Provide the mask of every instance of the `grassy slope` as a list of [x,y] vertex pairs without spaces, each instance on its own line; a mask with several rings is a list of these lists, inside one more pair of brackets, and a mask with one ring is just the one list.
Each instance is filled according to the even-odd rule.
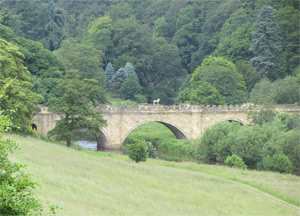
[[[227,176],[238,176],[250,181],[254,180],[261,184],[269,182],[268,187],[279,191],[295,200],[299,199],[299,177],[281,174],[250,171],[244,171],[214,166],[200,165],[189,163],[173,163],[150,159],[148,163],[135,163],[127,160],[125,156],[111,156],[107,153],[78,151],[55,144],[47,143],[36,139],[14,136],[11,138],[18,142],[22,150],[10,155],[11,159],[28,164],[28,172],[33,173],[36,179],[43,186],[36,192],[42,200],[47,200],[58,205],[64,209],[59,214],[66,215],[109,215],[113,214],[122,215],[254,215],[299,215],[299,213],[278,202],[239,184],[225,180]],[[203,171],[207,173],[218,174],[221,178],[202,173]],[[292,191],[298,192],[296,196]]]

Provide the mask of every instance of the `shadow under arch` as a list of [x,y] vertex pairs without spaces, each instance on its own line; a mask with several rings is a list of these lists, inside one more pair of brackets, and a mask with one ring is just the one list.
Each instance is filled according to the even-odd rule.
[[109,142],[108,141],[107,137],[103,131],[104,130],[100,130],[100,134],[98,136],[94,135],[96,136],[97,144],[97,150],[100,150],[106,148]]
[[156,122],[160,123],[165,126],[174,134],[177,139],[188,139],[188,138],[184,133],[179,127],[172,124],[168,122],[162,121],[146,121],[141,123],[140,123],[131,128],[126,134],[123,138],[122,141],[122,147],[123,145],[125,140],[131,132],[140,126],[144,124],[152,122]]
[[211,125],[212,126],[213,126],[221,122],[227,121],[232,122],[236,122],[240,124],[242,126],[247,124],[247,123],[239,119],[231,118],[226,118],[228,119],[223,119],[216,122]]

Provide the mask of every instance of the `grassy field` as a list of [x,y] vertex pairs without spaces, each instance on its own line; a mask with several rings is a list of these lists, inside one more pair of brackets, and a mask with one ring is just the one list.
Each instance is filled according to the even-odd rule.
[[[263,188],[265,192],[269,192],[279,198],[284,199],[299,206],[300,195],[300,177],[291,175],[285,175],[277,173],[252,171],[250,170],[244,171],[225,167],[184,162],[179,163],[156,160],[149,160],[145,163],[134,163],[125,156],[108,153],[94,152],[86,150],[82,151],[67,148],[63,146],[46,142],[32,138],[15,136],[8,137],[18,142],[22,150],[10,155],[11,159],[28,165],[27,171],[33,174],[35,180],[42,185],[36,192],[39,198],[44,201],[49,200],[52,204],[57,204],[62,208],[58,215],[299,215],[299,211],[260,192],[247,185],[251,185],[257,188]],[[244,182],[244,185],[237,182]]]

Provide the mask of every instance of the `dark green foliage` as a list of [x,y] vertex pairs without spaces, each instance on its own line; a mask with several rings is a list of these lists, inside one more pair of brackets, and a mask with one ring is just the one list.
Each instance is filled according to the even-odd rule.
[[8,27],[4,25],[0,24],[0,38],[2,38],[7,41],[10,41],[15,37],[14,34],[13,30]]
[[247,91],[250,92],[253,88],[257,82],[259,82],[261,79],[261,75],[255,71],[253,67],[245,61],[239,61],[235,63],[236,69],[238,73],[242,74],[247,88]]
[[19,46],[21,52],[25,55],[24,64],[32,74],[31,78],[31,82],[34,86],[33,89],[35,93],[41,94],[44,98],[43,103],[47,103],[50,98],[58,96],[58,92],[57,87],[59,80],[63,78],[64,72],[64,67],[61,61],[54,55],[48,50],[44,48],[40,42],[36,42],[25,38],[17,37],[14,42]]
[[299,103],[300,102],[300,98],[299,85],[296,77],[295,77],[288,76],[283,79],[279,79],[272,83],[269,80],[265,79],[255,85],[250,94],[250,101],[256,104],[293,104],[297,102]]
[[143,103],[147,103],[147,97],[141,94],[137,94],[135,95],[134,96],[134,101],[135,101],[140,104]]
[[35,198],[33,191],[36,187],[38,183],[31,181],[30,176],[23,171],[26,166],[22,164],[18,163],[12,162],[8,159],[8,153],[11,153],[18,148],[17,144],[11,140],[2,138],[2,132],[6,130],[6,127],[11,127],[10,122],[6,116],[0,111],[0,156],[0,209],[1,215],[22,215],[41,214],[42,210],[42,206],[41,201]]
[[101,113],[94,111],[91,106],[96,106],[99,102],[98,96],[103,92],[97,81],[93,79],[87,79],[79,80],[79,72],[72,70],[67,72],[65,79],[61,81],[58,87],[61,96],[57,98],[52,98],[49,102],[49,107],[52,112],[60,115],[61,119],[57,121],[55,128],[48,133],[58,140],[63,140],[67,142],[67,146],[70,147],[72,138],[76,130],[82,128],[86,128],[91,131],[95,134],[99,136],[100,132],[100,128],[106,125],[106,121],[102,117]]
[[115,74],[112,79],[111,81],[112,91],[119,93],[123,82],[127,79],[127,74],[125,70],[123,69],[125,68],[120,68]]
[[14,126],[19,127],[25,128],[31,124],[31,120],[36,109],[36,105],[38,102],[43,100],[42,96],[35,93],[32,90],[33,85],[30,82],[30,73],[27,69],[23,64],[24,56],[18,49],[16,46],[0,38],[0,87],[12,82],[12,84],[7,87],[6,92],[6,96],[1,99],[0,104],[0,108],[4,110],[17,110],[12,115]]
[[300,103],[300,86],[297,82],[297,81],[296,77],[295,77],[288,76],[283,79],[279,79],[272,83],[272,96],[276,104],[292,104],[296,102]]
[[141,92],[141,87],[138,81],[138,79],[136,75],[134,74],[129,74],[127,78],[124,81],[121,86],[120,93],[121,93],[121,97],[125,99],[129,99],[134,100],[135,98],[133,97]]
[[103,53],[104,62],[106,63],[113,60],[113,52],[112,31],[112,21],[109,17],[105,16],[107,17],[101,17],[94,21],[91,25],[88,32],[89,32],[89,40],[94,46],[97,50],[101,50]]
[[[292,163],[295,170],[300,171],[300,132],[299,128],[296,129],[288,132],[287,137],[287,141],[282,150],[283,151],[285,155],[287,155],[289,159]],[[298,120],[299,122],[299,117]]]
[[250,94],[250,101],[255,104],[262,104],[266,105],[270,104],[274,104],[274,100],[272,96],[272,83],[267,79],[262,79],[260,82],[256,83]]
[[165,17],[161,17],[157,19],[154,23],[153,32],[153,36],[158,37],[166,37],[167,35],[167,25],[168,25],[165,19]]
[[153,67],[152,65],[153,74],[151,78],[152,82],[155,86],[158,85],[163,82],[167,82],[169,86],[170,87],[175,90],[177,90],[176,82],[185,76],[185,71],[181,65],[181,59],[179,55],[179,50],[177,46],[173,44],[168,43],[164,38],[155,38],[154,43],[155,41],[155,52],[153,58]]
[[147,159],[148,154],[147,151],[147,146],[146,141],[142,140],[137,140],[132,144],[128,144],[127,143],[126,148],[129,154],[129,158],[133,160],[137,163],[142,161],[146,161]]
[[60,44],[65,37],[65,35],[63,31],[63,29],[65,22],[65,11],[62,9],[57,7],[57,6],[54,0],[47,0],[44,5],[46,14],[48,19],[45,29],[46,35],[43,41],[44,46],[51,51],[57,50],[60,46]]
[[288,157],[282,152],[276,152],[271,158],[268,154],[266,158],[264,158],[263,163],[264,168],[267,169],[277,171],[284,173],[290,173],[292,169],[292,165]]
[[115,75],[114,67],[113,67],[111,63],[108,63],[107,67],[106,65],[105,73],[106,89],[109,91],[113,90],[113,87],[112,80]]
[[252,55],[250,51],[249,52],[249,47],[251,43],[251,32],[254,31],[254,26],[252,25],[253,21],[253,15],[246,12],[246,10],[242,8],[235,12],[231,14],[224,24],[219,34],[219,41],[218,46],[214,52],[214,55],[226,57],[228,59],[234,62],[241,60],[248,60]]
[[252,43],[250,47],[250,51],[254,52],[254,57],[250,61],[254,67],[256,71],[262,75],[262,77],[267,77],[272,80],[274,80],[278,77],[282,77],[283,75],[279,73],[281,68],[278,62],[278,58],[280,49],[279,44],[278,30],[278,26],[275,20],[275,10],[270,6],[265,6],[260,9],[255,26],[257,27],[257,31],[253,32],[252,37]]
[[227,156],[226,160],[223,162],[228,166],[232,166],[237,168],[246,169],[247,167],[248,166],[244,164],[246,163],[241,159],[243,158],[241,158],[235,154],[231,155],[233,156]]
[[264,130],[260,127],[256,125],[257,126],[250,127],[244,126],[242,127],[233,134],[232,132],[227,142],[229,142],[231,146],[231,152],[232,154],[236,154],[244,160],[247,165],[255,165],[260,161],[263,159],[262,151],[264,143],[268,142],[268,137]]
[[251,119],[251,122],[258,125],[262,126],[263,124],[272,122],[275,118],[276,117],[276,113],[274,111],[270,110],[261,110],[258,112],[250,112],[248,116],[249,119]]
[[242,75],[237,72],[233,63],[221,57],[209,57],[204,60],[201,66],[196,69],[192,75],[191,86],[196,85],[200,85],[201,82],[206,81],[217,89],[220,95],[224,97],[227,104],[241,104],[246,101],[247,97],[246,88]]
[[217,89],[207,82],[202,82],[197,85],[193,85],[191,88],[186,88],[179,92],[179,94],[177,98],[176,103],[181,103],[179,102],[185,103],[207,105],[216,105],[225,104],[225,98],[221,96],[217,90]]
[[300,58],[300,44],[299,37],[300,39],[299,12],[299,1],[298,6],[295,8],[291,6],[282,7],[277,10],[276,13],[277,22],[279,26],[278,34],[281,39],[281,43],[282,49],[280,57],[281,57],[282,64],[285,74],[291,75],[294,69],[299,66]]
[[106,101],[104,93],[105,85],[105,76],[104,71],[102,68],[103,63],[102,58],[102,52],[96,49],[91,45],[87,43],[80,43],[77,39],[69,38],[71,39],[64,40],[61,45],[60,49],[57,50],[53,53],[62,61],[65,66],[66,70],[74,70],[78,71],[81,79],[94,79],[98,81],[99,88],[101,86],[101,91],[98,97],[99,101],[104,102]]
[[[26,166],[22,164],[10,161],[8,158],[8,153],[11,153],[18,148],[17,144],[13,140],[3,138],[3,132],[9,132],[13,126],[13,124],[8,115],[5,115],[1,109],[0,112],[0,209],[1,215],[22,215],[41,214],[42,210],[42,205],[40,201],[34,196],[33,191],[38,184],[30,179],[30,176],[22,171]],[[8,89],[6,88],[14,83],[10,83],[0,89],[0,100],[5,96],[3,91]]]
[[224,161],[228,155],[231,155],[231,143],[227,141],[229,135],[233,130],[234,134],[238,129],[240,124],[233,122],[233,123],[226,121],[224,121],[212,127],[207,129],[199,141],[197,145],[196,153],[197,159],[207,161],[213,160],[218,161]]

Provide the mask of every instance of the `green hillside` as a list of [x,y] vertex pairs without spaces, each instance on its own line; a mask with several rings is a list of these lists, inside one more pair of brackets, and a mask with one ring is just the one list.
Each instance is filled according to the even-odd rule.
[[[149,160],[145,163],[134,163],[125,156],[84,150],[79,151],[54,144],[31,138],[16,136],[9,137],[17,142],[22,149],[9,156],[11,159],[28,165],[28,172],[33,173],[33,178],[41,184],[41,188],[37,189],[36,194],[44,201],[48,200],[54,204],[58,204],[61,208],[58,215],[299,215],[299,209],[288,205],[285,201],[300,206],[300,177],[292,175],[285,175],[277,173],[234,169],[220,166],[204,165],[193,163],[179,163],[156,160]],[[278,201],[272,196],[268,196],[260,191],[254,189],[254,187],[273,195],[283,201]]]

